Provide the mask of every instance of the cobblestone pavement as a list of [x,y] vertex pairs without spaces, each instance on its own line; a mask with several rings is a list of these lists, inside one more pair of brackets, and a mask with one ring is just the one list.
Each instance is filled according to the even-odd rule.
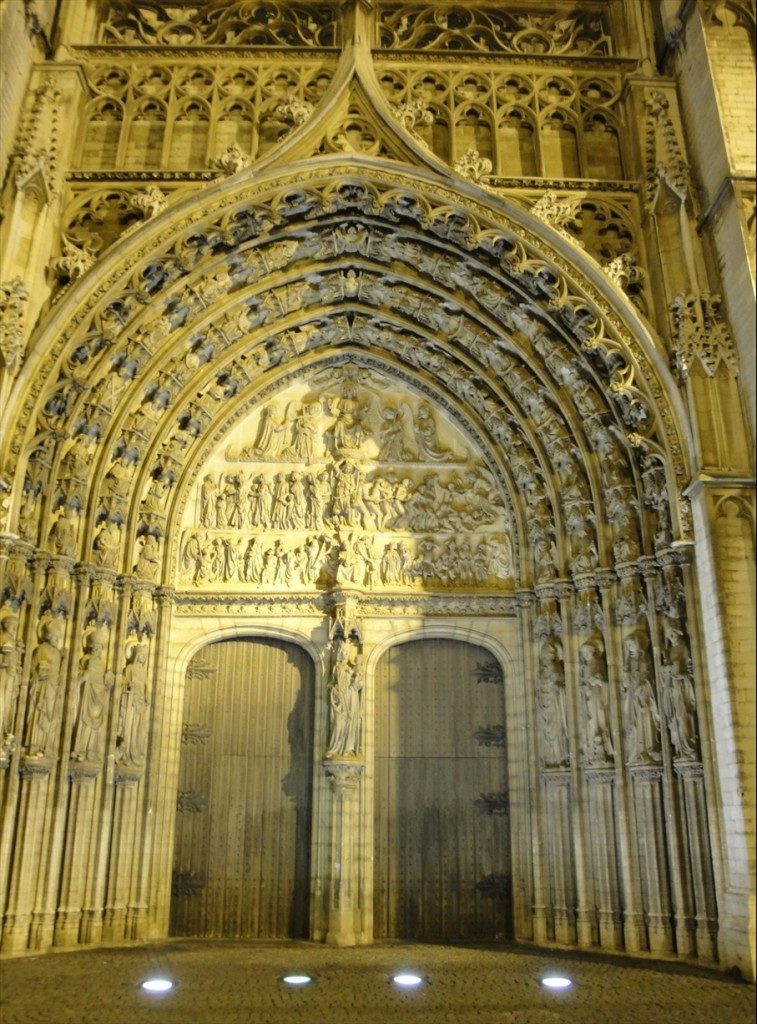
[[[553,1024],[752,1024],[755,1020],[754,987],[718,974],[687,965],[548,952],[517,947],[449,947],[412,944],[385,944],[349,950],[298,942],[262,943],[186,940],[141,946],[54,952],[30,958],[4,959],[0,965],[0,1022],[6,1024],[298,1024]],[[139,987],[139,981],[156,972],[166,972],[176,983],[171,994],[149,997]],[[565,992],[551,993],[541,987],[540,978],[551,969],[571,976],[575,984]],[[400,990],[390,978],[400,968],[410,968],[425,978],[419,990]],[[280,980],[287,971],[310,972],[314,982],[305,988],[291,989]]]

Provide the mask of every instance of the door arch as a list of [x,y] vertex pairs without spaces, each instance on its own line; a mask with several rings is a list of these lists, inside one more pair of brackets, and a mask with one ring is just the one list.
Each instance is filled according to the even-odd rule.
[[376,671],[374,843],[374,937],[431,941],[501,941],[512,937],[512,895],[505,737],[504,679],[501,666],[485,648],[461,640],[437,638],[410,641],[390,648],[379,660]]
[[204,646],[192,660],[187,672],[178,785],[170,934],[262,938],[307,938],[309,914],[314,668],[309,655],[296,644],[270,638],[248,637],[220,641]]

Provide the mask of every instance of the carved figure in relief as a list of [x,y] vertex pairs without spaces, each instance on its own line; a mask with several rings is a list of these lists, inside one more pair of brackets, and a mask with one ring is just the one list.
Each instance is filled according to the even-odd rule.
[[331,400],[331,411],[336,417],[336,421],[331,431],[334,449],[337,454],[357,451],[368,436],[368,430],[363,421],[365,410],[356,398],[353,387],[345,387],[345,394]]
[[440,447],[437,435],[437,429],[432,409],[430,405],[424,402],[419,407],[416,414],[414,430],[418,449],[418,457],[420,461],[438,462],[450,460],[451,455],[449,449]]
[[49,535],[53,550],[57,554],[72,558],[76,557],[77,551],[78,517],[78,511],[72,506],[65,506],[60,516],[53,526]]
[[103,494],[110,497],[123,498],[127,497],[134,474],[136,461],[136,453],[127,451],[123,453],[113,464],[105,476],[103,483]]
[[248,518],[249,524],[254,527],[260,527],[267,528],[270,524],[270,511],[272,500],[272,494],[269,482],[261,473],[251,481],[248,496],[249,513]]
[[508,534],[503,534],[499,540],[496,536],[489,538],[487,555],[488,567],[488,574],[501,579],[507,579],[513,576],[513,562],[512,543]]
[[153,534],[146,534],[142,539],[135,567],[136,574],[143,579],[152,580],[157,579],[160,566],[160,540]]
[[147,643],[134,643],[127,653],[127,662],[123,673],[124,686],[121,697],[116,761],[130,765],[142,765],[146,759],[149,703],[147,664],[149,649]]
[[103,727],[105,723],[108,703],[108,694],[114,683],[114,674],[106,669],[106,655],[109,633],[107,627],[101,625],[96,627],[85,637],[84,646],[85,654],[81,661],[79,682],[80,690],[77,722],[72,751],[72,758],[78,761],[96,761],[100,759],[101,753]]
[[583,700],[585,742],[584,753],[588,763],[605,761],[611,758],[614,752],[611,737],[608,708],[608,684],[602,637],[598,633],[590,636],[580,644],[579,653],[580,662],[579,677]]
[[53,752],[62,711],[63,688],[62,671],[66,658],[66,653],[63,647],[66,625],[63,618],[52,618],[43,624],[40,631],[41,640],[32,654],[29,687],[29,708],[25,732],[24,745],[28,757],[39,758],[50,756]]
[[387,407],[383,408],[380,413],[381,418],[379,460],[389,462],[400,462],[412,460],[417,456],[417,452],[412,442],[412,414],[407,404],[402,403],[399,408]]
[[328,686],[330,731],[326,758],[358,756],[360,746],[362,726],[362,699],[363,679],[362,658],[357,654],[354,661],[350,660],[350,642],[342,638],[337,638],[333,666]]
[[541,726],[540,733],[540,743],[544,764],[548,767],[562,767],[568,764],[569,756],[565,685],[563,666],[562,644],[554,637],[549,637],[543,644],[539,653],[538,702]]
[[118,523],[108,519],[97,534],[93,542],[94,560],[96,564],[105,568],[117,569],[121,540],[121,529]]
[[285,412],[274,405],[269,405],[264,408],[262,412],[258,438],[253,453],[271,458],[281,457],[287,445],[290,426]]
[[697,732],[696,701],[693,683],[693,669],[685,634],[673,620],[666,618],[663,629],[666,647],[661,672],[663,712],[668,725],[676,759],[696,760],[699,755]]
[[304,402],[294,420],[291,451],[293,455],[307,465],[312,463],[320,454],[319,431],[319,424],[322,408],[318,401]]
[[18,618],[14,615],[3,613],[0,617],[0,762],[5,749],[12,740],[19,681],[20,660],[16,637]]
[[627,729],[629,763],[659,763],[661,759],[660,726],[659,711],[654,689],[649,635],[646,629],[638,628],[627,635],[623,641],[623,671],[624,713]]
[[200,525],[206,528],[212,528],[215,524],[215,507],[217,494],[215,481],[212,475],[208,474],[203,479],[199,493],[199,515]]

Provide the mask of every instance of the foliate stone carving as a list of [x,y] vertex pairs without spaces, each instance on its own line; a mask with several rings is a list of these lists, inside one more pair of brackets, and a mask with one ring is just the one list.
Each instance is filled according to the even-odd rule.
[[609,689],[604,641],[601,634],[597,632],[589,635],[579,643],[579,680],[582,697],[582,716],[584,740],[583,747],[583,760],[588,765],[600,764],[611,760],[614,753],[609,720]]
[[72,759],[76,761],[98,762],[102,759],[105,725],[109,701],[108,695],[114,684],[114,673],[107,669],[107,654],[109,638],[109,628],[102,623],[92,628],[84,637],[84,654],[80,662],[79,677],[78,712],[72,747]]
[[651,642],[647,625],[643,623],[624,636],[622,643],[623,671],[624,716],[627,732],[627,751],[629,764],[655,764],[661,761],[660,715],[654,683],[654,671],[651,649]]
[[255,47],[268,46],[334,47],[336,40],[336,5],[323,4],[316,7],[284,3],[251,3],[247,0],[238,0],[218,6],[196,4],[189,8],[160,5],[149,6],[130,0],[113,0],[101,29],[102,42],[119,45],[210,46],[214,45]]
[[53,268],[60,283],[68,284],[78,280],[94,265],[96,252],[86,243],[81,246],[75,244],[71,239],[64,237],[62,241],[63,255],[53,262]]
[[64,673],[67,655],[64,645],[67,624],[65,618],[58,616],[44,616],[39,628],[40,641],[32,653],[29,686],[28,705],[23,744],[26,758],[55,758],[63,705]]
[[487,157],[482,156],[475,148],[469,148],[462,157],[455,162],[453,168],[456,173],[475,182],[479,182],[486,177],[491,175],[493,167],[492,161]]
[[20,369],[26,342],[24,323],[25,311],[29,296],[20,278],[16,278],[0,285],[0,367],[5,367],[14,377]]
[[233,143],[214,159],[213,164],[226,174],[231,175],[249,167],[252,165],[252,159],[250,155],[244,152],[237,143]]
[[49,77],[36,90],[31,111],[25,120],[15,152],[14,180],[17,189],[35,196],[40,203],[49,203],[58,192],[60,187],[58,162],[61,125],[61,93]]
[[674,330],[673,362],[680,380],[685,382],[694,363],[698,362],[709,377],[713,377],[721,364],[725,365],[732,376],[738,376],[738,362],[735,348],[727,326],[721,315],[722,298],[718,295],[703,293],[699,295],[679,295],[671,305]]
[[426,141],[418,132],[419,128],[431,126],[434,122],[434,115],[423,97],[415,97],[407,102],[392,106],[393,112],[406,131],[417,141],[426,146]]
[[472,8],[468,5],[460,4],[441,10],[437,7],[400,4],[387,4],[381,6],[379,26],[381,47],[387,49],[437,50],[493,52],[542,55],[546,54],[607,55],[612,53],[611,39],[602,15],[595,13],[572,13],[509,12],[493,5]]
[[312,103],[295,97],[289,97],[277,104],[273,112],[278,119],[291,126],[284,137],[285,138],[309,120],[313,113],[314,107]]
[[168,197],[158,186],[153,184],[143,191],[130,195],[130,206],[135,210],[142,214],[144,220],[148,220],[155,217],[166,208],[168,201]]
[[578,211],[580,196],[568,200],[559,198],[556,192],[548,190],[534,203],[529,212],[576,245],[583,248],[583,244],[575,235],[566,229],[571,226],[576,230],[579,224]]
[[669,100],[660,92],[655,90],[648,95],[645,102],[647,112],[646,139],[647,184],[646,193],[647,203],[653,203],[659,180],[664,180],[683,202],[689,190],[689,173],[676,128],[671,115]]
[[126,656],[126,663],[123,673],[123,688],[120,699],[116,760],[119,765],[132,766],[140,766],[145,763],[147,752],[149,700],[148,664],[149,648],[147,643],[139,641],[128,645]]

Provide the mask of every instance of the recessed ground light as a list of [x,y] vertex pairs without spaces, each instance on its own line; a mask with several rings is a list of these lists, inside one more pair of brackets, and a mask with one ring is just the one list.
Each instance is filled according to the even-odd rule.
[[304,974],[291,974],[283,977],[284,983],[294,986],[301,986],[309,984],[312,980],[311,976]]
[[542,978],[541,982],[543,986],[552,989],[566,989],[572,985],[572,980],[563,976],[552,975]]
[[423,978],[415,974],[402,972],[392,976],[392,980],[398,985],[405,987],[414,987],[422,984]]
[[141,988],[146,991],[152,993],[165,993],[169,991],[173,988],[173,982],[166,978],[157,977],[148,979],[141,983]]

